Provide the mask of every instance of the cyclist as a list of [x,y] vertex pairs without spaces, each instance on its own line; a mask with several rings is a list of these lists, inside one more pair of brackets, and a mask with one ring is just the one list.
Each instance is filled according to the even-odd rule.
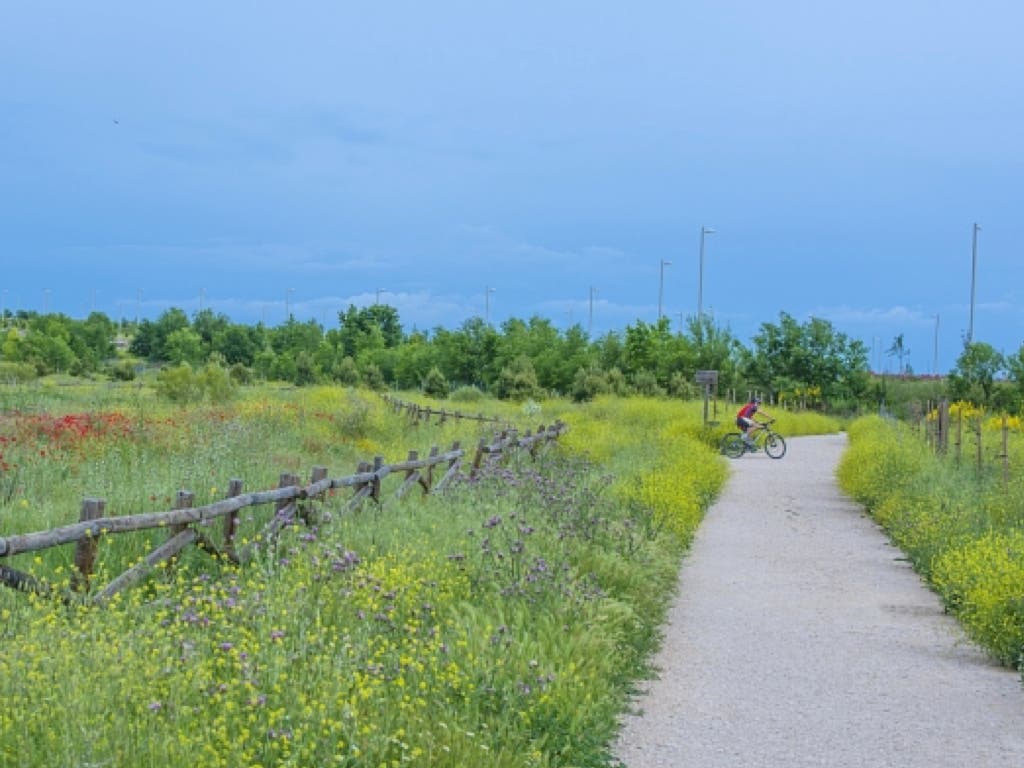
[[760,398],[754,397],[748,402],[737,412],[736,421],[737,426],[743,431],[743,440],[749,451],[758,451],[754,441],[754,434],[766,425],[754,419],[754,414],[759,413],[770,420],[771,415],[760,409],[761,402]]

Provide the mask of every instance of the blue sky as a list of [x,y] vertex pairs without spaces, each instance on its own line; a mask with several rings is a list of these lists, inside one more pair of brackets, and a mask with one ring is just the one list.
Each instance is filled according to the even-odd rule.
[[[333,325],[338,309],[380,301],[396,307],[406,328],[456,327],[469,317],[547,316],[560,328],[579,321],[595,335],[657,318],[659,290],[672,323],[696,312],[699,281],[705,311],[744,341],[783,310],[800,320],[821,316],[870,347],[874,368],[896,367],[884,351],[902,333],[915,372],[949,369],[969,325],[973,222],[980,224],[973,338],[1014,353],[1024,340],[1021,245],[1024,241],[1024,6],[1012,0],[863,2],[472,2],[56,2],[6,3],[0,33],[0,288],[5,306],[86,316],[92,307],[114,316],[155,317],[170,306],[213,309],[241,322],[281,323],[287,311]],[[716,230],[706,237],[703,281],[699,280],[700,226]]]

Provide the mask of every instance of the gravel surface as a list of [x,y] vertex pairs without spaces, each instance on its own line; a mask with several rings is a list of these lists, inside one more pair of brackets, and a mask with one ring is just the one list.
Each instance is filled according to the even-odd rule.
[[778,462],[758,453],[733,462],[732,475],[719,501],[709,511],[681,568],[679,590],[656,662],[660,675],[636,701],[636,714],[625,717],[615,756],[630,768],[713,768],[891,766],[907,768],[1024,766],[1024,689],[1017,673],[994,665],[965,639],[958,626],[861,508],[840,494],[833,475],[846,442],[844,436],[791,438],[787,455]]

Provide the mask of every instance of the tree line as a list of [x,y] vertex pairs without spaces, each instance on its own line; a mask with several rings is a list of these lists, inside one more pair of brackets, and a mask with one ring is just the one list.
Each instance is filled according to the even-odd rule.
[[[710,317],[690,318],[683,331],[673,332],[666,317],[652,323],[639,320],[623,329],[591,338],[579,324],[560,331],[546,318],[510,319],[496,327],[475,316],[454,329],[404,330],[395,307],[379,303],[338,312],[337,327],[327,328],[315,320],[299,321],[293,315],[278,326],[238,324],[208,308],[189,316],[182,309],[170,308],[154,320],[118,323],[98,311],[79,321],[62,314],[6,313],[0,351],[0,370],[7,378],[63,373],[131,379],[141,362],[167,370],[199,371],[213,365],[241,384],[256,380],[287,381],[299,386],[328,382],[377,388],[420,389],[441,398],[456,390],[477,390],[504,398],[523,399],[554,393],[584,400],[603,393],[696,396],[695,373],[702,370],[718,370],[719,387],[744,395],[756,391],[776,401],[788,399],[806,406],[848,410],[886,398],[886,382],[870,375],[866,345],[837,330],[828,320],[813,317],[802,323],[783,311],[776,322],[764,322],[747,346]],[[1024,345],[1013,357],[1005,357],[985,343],[968,344],[946,383],[952,396],[1018,410],[1024,398]],[[1000,386],[1002,378],[1016,386]]]

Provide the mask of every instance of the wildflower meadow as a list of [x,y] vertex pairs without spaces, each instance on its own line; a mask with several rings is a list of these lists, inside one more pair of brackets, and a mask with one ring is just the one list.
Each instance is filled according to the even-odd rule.
[[[103,607],[6,589],[1,591],[0,764],[7,766],[606,766],[618,719],[657,642],[681,557],[705,509],[726,480],[728,465],[715,449],[718,433],[702,425],[699,404],[660,399],[600,398],[592,403],[479,403],[487,412],[528,427],[561,418],[569,433],[533,457],[525,451],[430,496],[388,497],[343,515],[344,494],[325,498],[315,525],[290,527],[244,566],[188,551]],[[248,389],[226,405],[171,406],[141,387],[32,388],[7,391],[0,423],[0,536],[76,522],[82,497],[104,497],[108,516],[167,509],[177,489],[191,489],[199,504],[221,499],[231,478],[242,478],[248,491],[272,487],[283,470],[306,475],[315,463],[341,476],[376,454],[399,461],[408,450],[471,443],[494,427],[465,421],[412,423],[371,392],[342,388]],[[161,541],[157,531],[101,537],[94,584],[103,584]],[[6,564],[65,590],[74,576],[71,546],[8,557]],[[242,540],[260,530],[256,520],[242,520]]]

